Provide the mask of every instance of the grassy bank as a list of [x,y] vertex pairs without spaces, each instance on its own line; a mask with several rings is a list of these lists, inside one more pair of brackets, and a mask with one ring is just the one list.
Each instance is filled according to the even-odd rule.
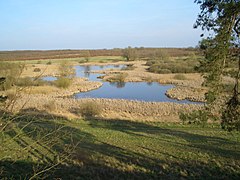
[[[0,162],[1,166],[0,177],[16,178],[23,177],[27,178],[31,177],[34,169],[44,167],[47,163],[52,164],[56,161],[54,157],[64,151],[65,147],[72,142],[78,143],[65,163],[60,163],[52,169],[39,175],[47,178],[78,179],[147,179],[172,178],[177,179],[181,177],[188,178],[207,179],[205,178],[238,179],[240,176],[240,149],[239,134],[231,134],[220,129],[218,125],[212,125],[206,128],[169,123],[143,122],[135,122],[124,120],[95,120],[89,119],[77,121],[60,119],[53,120],[52,115],[45,115],[43,118],[39,117],[33,121],[25,128],[21,128],[28,123],[23,120],[14,120],[14,124],[19,128],[14,128],[2,133],[1,161]],[[57,133],[50,134],[48,138],[57,140],[56,142],[47,144],[42,141],[42,137],[50,132],[57,129],[61,127]],[[15,136],[17,131],[22,131],[21,135],[17,137]],[[8,144],[4,144],[4,140],[8,140]],[[36,117],[32,115],[32,120]],[[39,137],[41,141],[37,141]]]

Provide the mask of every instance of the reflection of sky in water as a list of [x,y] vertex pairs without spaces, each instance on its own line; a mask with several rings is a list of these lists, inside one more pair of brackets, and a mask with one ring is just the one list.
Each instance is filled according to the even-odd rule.
[[75,95],[76,98],[100,98],[119,99],[138,100],[142,101],[163,102],[167,102],[188,103],[197,103],[195,102],[191,102],[186,100],[182,101],[178,101],[173,99],[168,98],[165,94],[168,89],[173,87],[173,85],[159,85],[161,84],[155,82],[150,84],[145,82],[129,83],[119,83],[115,82],[115,83],[104,82],[102,87],[99,88],[88,92],[84,92],[76,94]]
[[[119,99],[138,100],[142,101],[163,102],[189,103],[193,103],[195,104],[199,102],[193,102],[186,100],[180,101],[168,98],[165,94],[167,90],[175,86],[172,85],[162,85],[158,83],[154,82],[141,82],[133,83],[127,82],[129,83],[121,82],[101,82],[104,84],[99,88],[91,91],[78,93],[73,96],[76,98],[100,98]],[[89,72],[92,71],[110,69],[120,69],[126,66],[124,65],[107,65],[105,66],[75,66],[76,72],[76,77],[85,77],[92,81],[103,81],[97,77],[104,75],[103,74],[91,73]],[[41,78],[44,80],[53,81],[58,78],[49,76]]]
[[77,66],[75,67],[76,71],[76,76],[79,77],[85,77],[89,79],[91,81],[100,81],[102,80],[96,77],[98,77],[102,75],[104,74],[102,74],[90,73],[90,71],[104,70],[107,69],[120,69],[126,66],[124,65],[114,65],[98,66],[89,66],[85,65],[83,66]]
[[45,81],[53,81],[57,80],[57,78],[52,76],[47,76],[40,78]]

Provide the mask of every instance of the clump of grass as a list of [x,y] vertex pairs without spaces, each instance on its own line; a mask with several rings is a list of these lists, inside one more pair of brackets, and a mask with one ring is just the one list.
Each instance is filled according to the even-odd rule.
[[147,82],[153,82],[154,81],[152,77],[150,76],[147,77],[143,79],[143,80]]
[[128,74],[126,73],[120,73],[116,75],[115,76],[108,79],[108,81],[113,82],[125,82],[126,77],[127,79]]
[[85,60],[81,60],[77,62],[80,64],[86,63],[86,61]]
[[49,101],[48,103],[44,104],[44,107],[45,109],[50,111],[51,112],[56,111],[57,110],[57,106],[55,102],[56,101]]
[[127,64],[125,68],[124,66],[121,70],[134,70],[135,69],[133,65],[134,64],[128,64],[128,66]]
[[30,77],[25,77],[23,78],[19,78],[16,83],[16,85],[21,87],[34,86],[39,86],[46,85],[49,83],[45,81],[40,79],[34,79]]
[[54,80],[54,84],[56,87],[63,88],[67,88],[72,84],[72,80],[68,78],[64,77],[62,77],[58,78],[55,82]]
[[34,68],[33,72],[41,72],[41,69],[39,68]]
[[79,109],[81,115],[84,117],[95,117],[101,114],[102,110],[102,106],[99,104],[95,102],[87,101],[89,102],[86,102],[82,104],[81,103],[80,109],[80,111]]
[[105,63],[107,61],[101,60],[100,59],[99,63]]
[[175,74],[173,78],[177,80],[187,80],[186,76],[183,74],[176,74],[176,76]]

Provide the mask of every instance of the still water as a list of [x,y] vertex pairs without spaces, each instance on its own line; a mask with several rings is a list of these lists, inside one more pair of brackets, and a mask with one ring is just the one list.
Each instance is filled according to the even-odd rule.
[[[76,74],[77,77],[83,77],[87,78],[91,81],[100,81],[104,84],[99,88],[91,91],[78,93],[73,96],[76,98],[101,98],[118,99],[137,100],[141,101],[162,102],[189,103],[187,104],[193,103],[195,104],[199,102],[193,102],[186,100],[179,101],[167,97],[165,94],[167,90],[174,87],[173,85],[162,85],[155,82],[151,83],[145,82],[104,82],[98,77],[104,75],[104,74],[95,73],[91,73],[91,71],[103,70],[110,69],[121,69],[127,66],[125,65],[111,65],[97,66],[95,65],[87,66],[75,66]],[[48,76],[41,79],[48,81],[53,81],[57,79],[56,77]]]
[[[142,101],[161,102],[165,102],[188,103],[197,103],[186,100],[180,101],[169,98],[165,95],[165,94],[167,90],[174,87],[173,85],[162,85],[158,83],[154,82],[155,83],[139,82],[101,82],[103,83],[102,87],[99,88],[91,91],[78,93],[73,96],[76,98],[101,98],[118,99],[137,100]],[[106,65],[108,66],[76,66],[76,76],[79,77],[85,77],[92,81],[102,81],[102,80],[98,78],[98,77],[104,74],[100,74],[90,73],[90,71],[95,70],[116,69],[120,69],[125,67],[125,65],[120,65],[116,66],[110,65]]]

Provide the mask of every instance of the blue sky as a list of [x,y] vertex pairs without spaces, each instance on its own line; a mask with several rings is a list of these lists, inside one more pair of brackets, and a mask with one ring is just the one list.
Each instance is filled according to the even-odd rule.
[[173,0],[169,1],[163,0],[0,0],[0,21],[1,25],[0,32],[0,50],[48,49],[91,49],[114,48],[120,48],[129,46],[136,47],[184,47],[195,46],[200,39],[199,35],[201,34],[200,30],[193,29],[193,25],[197,17],[199,10],[198,5],[194,4],[194,0]]

